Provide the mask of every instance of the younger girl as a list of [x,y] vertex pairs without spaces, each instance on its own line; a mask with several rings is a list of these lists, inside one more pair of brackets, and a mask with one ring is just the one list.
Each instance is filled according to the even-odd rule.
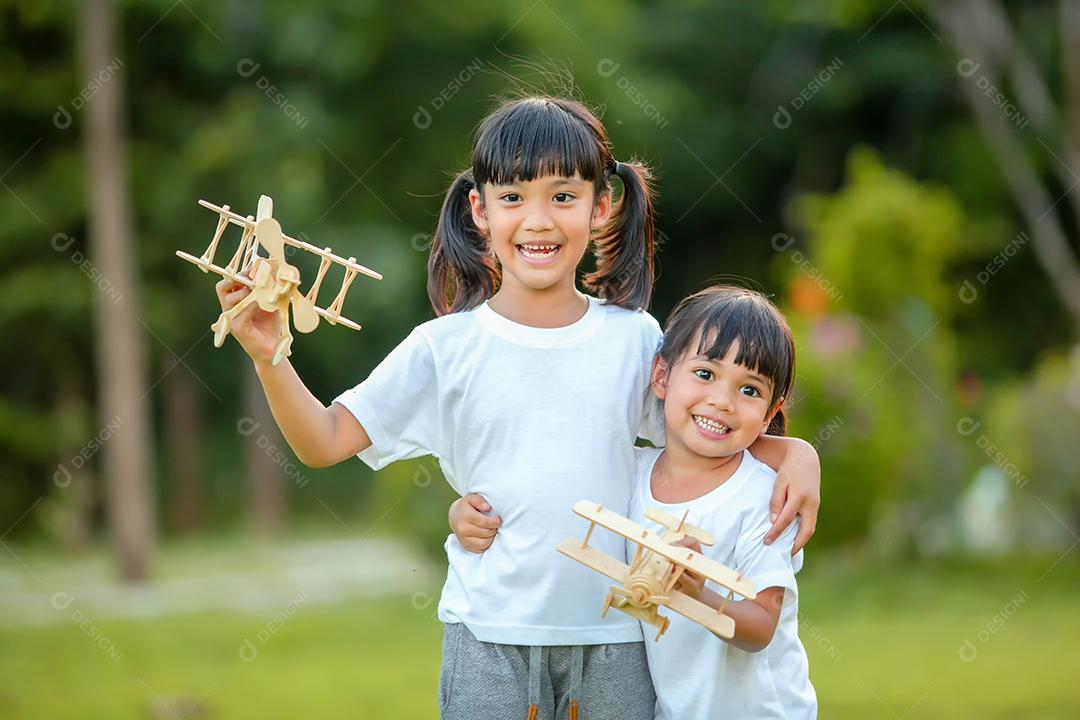
[[[504,104],[482,122],[473,145],[471,167],[456,177],[443,204],[429,262],[428,292],[438,317],[415,328],[361,384],[341,394],[328,409],[308,391],[287,361],[273,367],[274,318],[253,306],[233,322],[233,333],[252,357],[276,421],[301,462],[324,467],[356,455],[376,470],[400,459],[435,455],[448,482],[460,493],[480,492],[502,510],[501,541],[483,555],[468,553],[453,536],[446,542],[449,569],[439,606],[439,619],[445,623],[440,703],[443,718],[562,718],[586,711],[589,718],[651,718],[653,702],[639,626],[629,618],[603,622],[580,600],[607,588],[596,573],[558,561],[550,549],[575,526],[567,508],[584,495],[615,507],[628,504],[634,467],[633,443],[638,434],[659,441],[659,425],[648,422],[643,398],[661,331],[646,311],[653,285],[653,214],[646,168],[614,160],[603,125],[583,104],[562,99],[533,97]],[[792,511],[817,494],[817,465],[798,462],[791,472]],[[596,270],[584,277],[585,295],[576,286],[577,269],[590,243],[596,251]],[[231,307],[248,293],[226,281],[218,285],[223,308]],[[794,446],[784,439],[773,439],[770,462],[778,464]],[[610,181],[617,177],[623,189],[619,202],[613,202]],[[610,537],[603,549],[621,556],[624,546]]]
[[[794,371],[794,344],[785,319],[760,293],[719,285],[684,299],[671,314],[652,372],[652,390],[663,405],[666,448],[636,448],[637,472],[628,517],[662,535],[667,530],[646,517],[647,507],[658,507],[712,533],[717,542],[703,550],[696,540],[677,542],[734,569],[756,586],[757,598],[730,601],[724,611],[735,620],[735,636],[724,642],[700,626],[669,610],[670,627],[658,642],[650,628],[644,633],[649,667],[657,698],[657,719],[704,720],[762,718],[816,718],[816,696],[809,681],[806,655],[797,635],[798,601],[794,574],[802,565],[802,553],[790,556],[796,527],[792,526],[771,546],[762,542],[770,527],[769,502],[776,474],[747,450],[765,433],[784,434],[786,422],[782,407],[790,394]],[[688,571],[680,582],[680,590],[714,608],[720,608],[725,598],[721,589]],[[595,612],[602,593],[579,599]],[[455,533],[464,531],[459,510],[453,514]],[[628,552],[636,552],[637,545],[629,542]]]
[[[663,529],[646,518],[645,508],[653,505],[671,513],[711,532],[717,542],[703,550],[696,541],[681,543],[741,573],[756,586],[757,598],[731,601],[724,611],[735,620],[735,636],[723,642],[692,622],[673,613],[668,633],[658,642],[647,633],[646,645],[651,673],[657,696],[658,718],[686,720],[732,718],[781,718],[803,720],[816,717],[816,697],[808,676],[807,657],[797,635],[798,600],[794,574],[802,566],[802,553],[790,556],[796,527],[791,527],[771,546],[761,542],[770,527],[769,504],[775,473],[752,455],[748,448],[764,433],[784,434],[786,423],[783,407],[792,390],[795,355],[791,333],[781,313],[761,293],[719,285],[686,298],[672,312],[652,374],[653,392],[663,403],[666,449],[638,449],[638,473],[629,517],[662,533]],[[721,589],[690,572],[682,589],[711,607],[719,608],[725,599]]]

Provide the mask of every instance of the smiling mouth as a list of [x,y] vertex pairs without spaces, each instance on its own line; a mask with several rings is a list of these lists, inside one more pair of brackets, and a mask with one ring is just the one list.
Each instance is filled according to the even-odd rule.
[[517,251],[527,260],[532,261],[547,261],[553,259],[560,251],[562,247],[558,244],[538,244],[531,243],[527,244],[521,244],[516,246]]
[[731,428],[713,420],[694,414],[693,419],[696,425],[708,435],[718,437],[724,437],[731,432]]

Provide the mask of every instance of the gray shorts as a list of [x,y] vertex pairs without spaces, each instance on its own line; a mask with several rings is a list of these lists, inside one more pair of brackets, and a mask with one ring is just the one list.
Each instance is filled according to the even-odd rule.
[[443,658],[439,689],[440,717],[444,720],[648,720],[654,719],[655,695],[649,674],[643,642],[598,645],[533,647],[486,643],[477,640],[463,623],[444,624]]

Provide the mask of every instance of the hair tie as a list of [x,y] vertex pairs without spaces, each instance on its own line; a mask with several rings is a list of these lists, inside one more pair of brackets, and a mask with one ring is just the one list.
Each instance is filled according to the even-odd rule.
[[615,175],[619,175],[619,171],[621,166],[620,162],[612,160],[609,169],[610,173]]

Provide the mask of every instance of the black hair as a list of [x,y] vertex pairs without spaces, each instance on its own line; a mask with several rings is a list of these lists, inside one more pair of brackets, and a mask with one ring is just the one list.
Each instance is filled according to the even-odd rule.
[[468,192],[487,183],[508,184],[517,181],[529,181],[552,174],[569,178],[576,174],[593,185],[596,199],[611,190],[610,179],[617,175],[624,189],[605,226],[593,238],[597,269],[584,277],[584,286],[612,304],[633,309],[649,307],[654,283],[655,225],[650,170],[642,163],[615,162],[606,131],[597,116],[579,101],[546,96],[532,96],[505,103],[480,122],[472,149],[471,167],[458,174],[452,182],[443,203],[428,262],[428,295],[437,315],[472,309],[494,295],[501,281],[501,272],[488,240],[473,221]]
[[784,406],[790,396],[795,370],[795,350],[793,337],[785,317],[768,298],[756,291],[729,285],[719,285],[705,289],[682,300],[669,316],[659,354],[669,370],[685,358],[696,341],[695,353],[711,360],[723,358],[737,340],[739,347],[735,362],[765,376],[772,382],[772,403],[783,402],[767,429],[768,434],[785,435],[787,422]]

